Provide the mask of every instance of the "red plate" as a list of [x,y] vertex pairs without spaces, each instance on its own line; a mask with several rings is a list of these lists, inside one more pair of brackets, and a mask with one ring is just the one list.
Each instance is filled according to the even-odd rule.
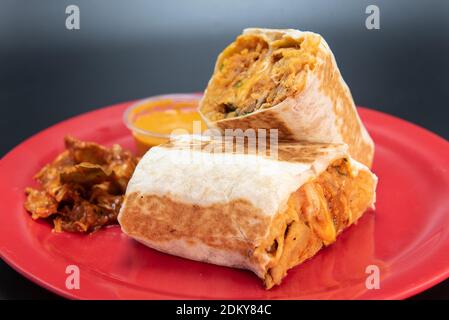
[[[374,171],[379,177],[376,212],[367,212],[357,225],[350,228],[341,235],[336,243],[318,253],[316,257],[290,271],[282,285],[268,291],[263,288],[259,279],[250,272],[191,261],[157,252],[126,237],[118,227],[111,227],[88,236],[68,233],[55,234],[48,223],[33,221],[23,208],[24,188],[34,184],[32,177],[43,166],[63,150],[63,136],[67,134],[108,145],[115,143],[134,150],[132,136],[122,123],[122,113],[130,103],[122,103],[73,118],[56,125],[28,139],[5,156],[0,163],[0,252],[3,259],[23,275],[42,286],[64,297],[90,299],[310,299],[384,298],[388,299],[405,298],[431,287],[449,276],[449,143],[428,131],[394,117],[376,111],[360,108],[360,113],[376,144]],[[367,276],[365,268],[375,264],[380,270],[380,289],[367,289],[365,283]],[[67,265],[77,265],[80,270],[80,289],[66,289]]]

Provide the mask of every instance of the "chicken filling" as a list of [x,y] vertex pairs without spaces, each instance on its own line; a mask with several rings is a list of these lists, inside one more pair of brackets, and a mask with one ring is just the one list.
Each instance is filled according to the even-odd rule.
[[261,109],[269,108],[302,91],[306,82],[306,70],[313,69],[320,40],[319,36],[307,35],[299,39],[287,37],[268,43],[259,36],[251,35],[241,35],[233,43],[224,50],[217,63],[217,68],[207,90],[202,106],[202,112],[212,121],[243,116]]
[[336,161],[316,179],[305,184],[289,198],[287,211],[278,216],[280,228],[272,230],[269,241],[257,248],[256,253],[260,254],[264,251],[269,255],[270,260],[265,278],[265,284],[268,289],[279,283],[286,274],[288,269],[300,263],[314,255],[323,245],[328,245],[334,242],[338,234],[345,228],[357,220],[370,204],[373,187],[373,180],[368,173],[361,171],[355,175],[351,173],[347,158]]

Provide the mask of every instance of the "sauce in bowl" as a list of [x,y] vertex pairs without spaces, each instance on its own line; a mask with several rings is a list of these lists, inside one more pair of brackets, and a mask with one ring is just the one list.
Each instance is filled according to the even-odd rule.
[[157,96],[152,98],[142,100],[132,105],[125,111],[124,118],[125,124],[132,132],[136,142],[138,153],[142,156],[149,148],[169,141],[171,134],[181,134],[200,133],[208,128],[197,111],[200,95],[190,95],[174,94],[172,95]]

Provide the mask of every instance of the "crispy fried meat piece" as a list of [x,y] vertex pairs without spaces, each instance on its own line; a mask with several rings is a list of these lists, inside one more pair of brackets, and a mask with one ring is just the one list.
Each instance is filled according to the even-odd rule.
[[27,196],[25,203],[25,209],[31,213],[33,219],[46,218],[53,214],[57,212],[58,203],[54,198],[49,195],[46,191],[33,189],[34,188],[26,188],[25,192]]
[[25,207],[32,215],[33,219],[49,217],[53,219],[55,231],[86,232],[94,232],[103,226],[116,223],[117,218],[123,199],[127,184],[133,173],[138,161],[129,151],[125,151],[118,145],[113,145],[110,149],[92,142],[82,141],[67,135],[64,140],[66,149],[53,161],[45,166],[36,174],[35,178],[41,186],[42,190],[26,188],[26,196]]

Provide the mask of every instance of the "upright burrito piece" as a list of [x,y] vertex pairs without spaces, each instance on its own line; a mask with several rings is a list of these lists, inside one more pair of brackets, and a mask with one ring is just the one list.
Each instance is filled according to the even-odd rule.
[[217,142],[191,140],[152,148],[140,161],[130,181],[118,219],[124,233],[154,249],[185,258],[221,265],[251,270],[264,281],[266,288],[279,284],[289,269],[311,257],[321,248],[334,242],[341,231],[359,219],[366,209],[373,206],[375,199],[376,177],[366,166],[350,158],[345,144],[308,144],[290,143],[280,144],[277,154],[258,155],[250,148],[230,149]]
[[334,143],[347,143],[352,157],[370,168],[373,160],[374,144],[359,118],[350,92],[341,75],[332,52],[323,38],[318,34],[289,29],[284,30],[262,29],[245,29],[243,33],[218,56],[214,72],[199,107],[199,111],[209,126],[221,129],[278,129],[279,139],[289,140]]

